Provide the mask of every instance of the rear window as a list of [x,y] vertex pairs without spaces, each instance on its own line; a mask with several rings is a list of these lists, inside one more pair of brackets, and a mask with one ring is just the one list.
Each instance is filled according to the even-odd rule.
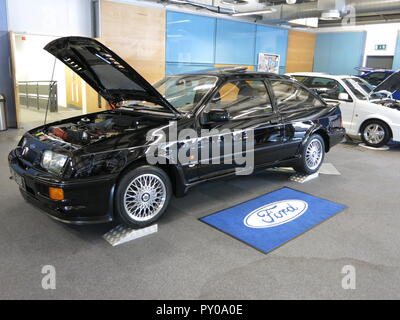
[[320,107],[325,106],[323,102],[310,92],[302,87],[292,82],[288,81],[284,81],[272,80],[271,83],[274,93],[278,109],[281,111],[285,111],[305,108],[316,107]]

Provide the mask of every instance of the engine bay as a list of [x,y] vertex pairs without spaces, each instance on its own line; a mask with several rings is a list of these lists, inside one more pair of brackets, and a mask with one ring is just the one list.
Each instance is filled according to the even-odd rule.
[[393,109],[399,110],[400,112],[400,102],[396,100],[392,99],[386,99],[382,100],[375,100],[370,102],[372,102],[383,106],[386,107]]
[[139,118],[119,113],[102,113],[98,114],[85,116],[76,121],[49,126],[40,131],[35,134],[38,139],[42,141],[51,140],[78,146],[83,146],[130,131],[140,129],[140,123]]
[[383,103],[384,106],[387,107],[398,110],[400,111],[400,103],[398,101],[394,100],[388,100]]

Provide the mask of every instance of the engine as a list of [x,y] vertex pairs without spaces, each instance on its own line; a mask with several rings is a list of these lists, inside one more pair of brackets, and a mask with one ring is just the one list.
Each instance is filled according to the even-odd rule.
[[400,111],[400,103],[398,101],[394,100],[389,100],[385,102],[384,101],[383,106],[398,110]]
[[136,128],[137,124],[134,118],[125,115],[113,114],[100,114],[93,118],[85,117],[74,123],[65,123],[55,126],[48,127],[46,134],[53,138],[61,140],[68,143],[79,145],[86,145],[107,138],[124,133],[127,130]]
[[392,99],[384,99],[380,100],[372,100],[370,101],[379,105],[400,111],[400,102],[396,100]]

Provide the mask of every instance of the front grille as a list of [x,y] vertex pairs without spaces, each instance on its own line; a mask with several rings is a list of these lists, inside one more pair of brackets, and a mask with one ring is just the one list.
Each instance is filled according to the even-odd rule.
[[20,159],[22,158],[18,158],[17,161],[18,161],[18,165],[24,170],[26,171],[27,170],[31,167],[31,163],[30,165],[27,161]]
[[27,186],[26,187],[26,192],[30,193],[32,196],[35,196],[35,192],[34,191],[31,187]]
[[26,147],[22,149],[22,153],[21,155],[23,159],[31,163],[31,164],[35,163],[40,155],[41,154],[33,149],[30,149],[33,147]]

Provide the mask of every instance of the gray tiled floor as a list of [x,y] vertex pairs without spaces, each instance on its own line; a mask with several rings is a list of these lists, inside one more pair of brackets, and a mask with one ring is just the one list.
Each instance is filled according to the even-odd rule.
[[[321,175],[318,179],[303,185],[288,182],[286,174],[264,173],[249,177],[236,177],[198,186],[186,198],[174,199],[166,215],[160,223],[158,233],[115,248],[107,244],[101,236],[113,226],[107,225],[72,227],[55,222],[23,201],[14,183],[8,180],[7,153],[16,143],[22,131],[10,130],[0,134],[0,298],[10,299],[14,298],[101,299],[105,298],[132,299],[196,299],[228,299],[318,298],[330,299],[381,298],[400,298],[400,214],[399,167],[400,147],[396,146],[386,152],[366,150],[354,145],[339,145],[327,157],[327,161],[334,164],[343,176]],[[269,254],[265,255],[246,245],[198,221],[200,217],[274,190],[283,186],[287,186],[348,205],[350,208]],[[45,292],[41,287],[41,267],[48,264],[55,265],[57,272],[57,290]],[[357,272],[357,289],[352,292],[341,289],[341,268],[348,264],[355,265]]]

